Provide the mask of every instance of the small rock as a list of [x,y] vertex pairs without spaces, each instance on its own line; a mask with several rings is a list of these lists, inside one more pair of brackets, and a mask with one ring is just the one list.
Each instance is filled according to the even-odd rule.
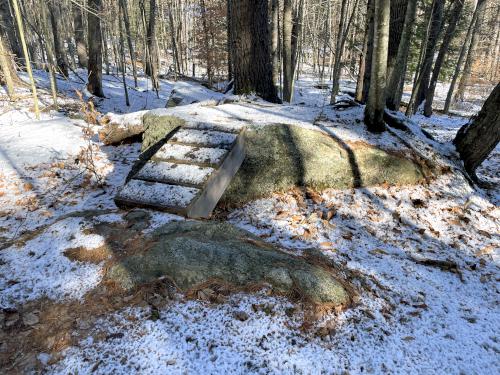
[[27,326],[32,326],[38,323],[39,323],[39,318],[37,314],[33,312],[30,312],[23,315],[23,324]]
[[246,312],[242,311],[236,311],[233,315],[236,319],[243,322],[249,319],[249,315]]

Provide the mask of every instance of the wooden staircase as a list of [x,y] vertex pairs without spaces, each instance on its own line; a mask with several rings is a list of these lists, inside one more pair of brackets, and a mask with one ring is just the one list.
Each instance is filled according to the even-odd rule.
[[192,218],[209,218],[213,210],[242,163],[245,155],[244,142],[244,127],[234,128],[210,125],[202,123],[197,125],[181,127],[176,132],[143,166],[123,187],[114,199],[118,207],[145,207],[170,212]]

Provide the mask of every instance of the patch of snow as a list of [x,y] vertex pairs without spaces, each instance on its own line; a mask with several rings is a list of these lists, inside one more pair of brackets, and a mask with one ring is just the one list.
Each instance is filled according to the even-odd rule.
[[220,147],[229,146],[236,140],[236,135],[234,134],[217,131],[200,130],[188,129],[181,129],[172,137],[172,141],[183,143],[197,144],[203,146],[216,146]]
[[19,247],[14,246],[0,251],[0,307],[5,308],[43,297],[47,297],[55,300],[68,299],[79,299],[98,284],[102,277],[102,266],[98,265],[72,261],[63,254],[66,249],[80,247],[91,249],[104,245],[104,239],[99,235],[83,233],[86,226],[81,218],[69,218],[60,221],[47,228],[38,236]]
[[199,190],[195,188],[144,181],[132,179],[120,190],[119,195],[120,199],[128,200],[134,202],[141,202],[154,205],[161,207],[186,207],[193,199],[198,194]]
[[213,168],[186,164],[175,164],[167,162],[155,161],[149,161],[144,166],[134,177],[139,179],[152,180],[162,182],[170,182],[187,183],[200,185],[206,181],[206,180],[214,170]]
[[165,160],[173,159],[183,161],[187,161],[210,164],[219,164],[228,152],[228,150],[224,149],[215,148],[195,147],[177,144],[165,143],[152,158],[156,159]]

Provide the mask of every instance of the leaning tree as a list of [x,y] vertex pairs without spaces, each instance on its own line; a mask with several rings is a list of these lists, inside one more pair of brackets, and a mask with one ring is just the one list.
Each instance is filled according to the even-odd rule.
[[480,112],[467,124],[462,127],[458,132],[456,137],[453,141],[468,173],[477,181],[475,171],[480,164],[484,161],[500,141],[500,84],[499,82],[485,102]]

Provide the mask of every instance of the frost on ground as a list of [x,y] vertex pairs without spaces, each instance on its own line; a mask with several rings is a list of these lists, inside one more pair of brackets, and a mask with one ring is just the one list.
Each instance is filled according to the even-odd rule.
[[[112,202],[139,154],[140,144],[104,146],[95,135],[84,137],[85,122],[56,112],[42,114],[42,121],[33,121],[33,114],[19,107],[0,115],[0,312],[0,342],[6,337],[19,339],[42,336],[43,308],[25,313],[34,304],[54,304],[57,313],[69,306],[80,311],[60,332],[48,332],[57,338],[54,345],[24,347],[8,358],[9,349],[0,343],[0,358],[7,369],[34,369],[50,373],[305,373],[348,373],[491,374],[500,372],[500,321],[498,291],[500,252],[499,147],[479,170],[480,177],[496,185],[488,191],[472,187],[460,173],[448,173],[422,186],[382,186],[350,190],[292,191],[253,202],[228,213],[228,220],[295,255],[307,248],[316,247],[346,270],[362,297],[350,310],[325,315],[318,321],[305,321],[302,307],[262,291],[255,294],[233,294],[215,304],[204,298],[192,301],[178,295],[166,297],[155,292],[134,297],[119,295],[92,300],[84,300],[106,288],[102,283],[105,261],[90,263],[67,256],[70,249],[82,248],[83,253],[99,248],[106,239],[94,230],[103,224],[120,226],[125,232],[149,233],[162,224],[182,217],[144,210],[121,211]],[[239,130],[243,126],[285,123],[318,129],[344,139],[395,148],[394,135],[371,136],[359,122],[360,109],[337,111],[325,105],[329,98],[309,78],[297,82],[296,104],[280,106],[253,100],[209,107],[200,102],[210,99],[222,100],[223,96],[194,83],[163,81],[159,99],[147,89],[147,80],[141,78],[139,91],[131,90],[132,107],[124,108],[120,80],[106,75],[104,92],[111,98],[98,101],[98,110],[122,120],[117,114],[164,106],[172,91],[185,94],[184,105],[196,100],[201,103],[156,111],[186,118],[188,127]],[[436,138],[436,143],[422,138],[421,143],[441,152],[443,160],[454,153],[450,141],[467,118],[435,115],[429,119],[418,115],[412,119]],[[82,86],[73,76],[59,85],[66,96],[61,101],[62,108],[79,107],[71,91]],[[188,170],[174,176],[193,182],[205,178],[204,170]],[[117,308],[92,317],[95,306],[117,301]],[[140,246],[145,245],[134,237],[114,239],[121,245]],[[91,150],[95,171],[89,171],[84,157]],[[44,72],[35,72],[40,82],[49,82]],[[187,157],[187,150],[169,156]],[[172,178],[168,165],[162,173]],[[99,186],[95,172],[103,179]],[[202,151],[197,157],[208,158]]]

